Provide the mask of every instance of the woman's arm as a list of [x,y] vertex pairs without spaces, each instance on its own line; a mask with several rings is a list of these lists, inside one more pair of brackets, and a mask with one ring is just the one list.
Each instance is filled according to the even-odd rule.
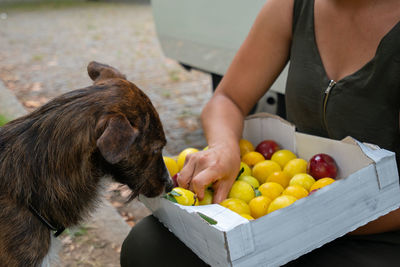
[[206,105],[202,113],[202,122],[209,148],[208,150],[188,155],[185,165],[178,177],[178,182],[180,186],[193,189],[202,200],[204,191],[208,185],[213,183],[214,191],[214,203],[218,203],[226,198],[237,174],[240,164],[240,156],[238,144],[242,131],[244,118],[255,104],[265,93],[285,66],[288,60],[292,31],[293,0],[268,0],[257,17],[246,39],[235,56],[228,70],[210,101]]

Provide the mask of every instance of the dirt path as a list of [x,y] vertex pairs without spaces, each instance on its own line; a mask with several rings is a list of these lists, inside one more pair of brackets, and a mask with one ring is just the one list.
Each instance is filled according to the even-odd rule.
[[[90,2],[53,8],[49,7],[33,8],[29,5],[16,8],[5,8],[0,5],[0,78],[9,89],[13,91],[28,110],[32,110],[55,96],[70,90],[88,86],[91,82],[86,73],[87,63],[94,60],[114,66],[126,74],[128,79],[135,83],[146,92],[159,112],[167,135],[168,143],[165,154],[176,154],[187,146],[204,147],[205,143],[199,120],[199,115],[204,104],[211,95],[210,79],[208,75],[196,71],[186,72],[175,62],[164,57],[157,39],[150,5],[140,4],[111,4]],[[102,234],[93,224],[89,223],[62,235],[63,248],[60,254],[60,266],[119,266],[119,258],[120,244],[116,244],[104,239]],[[149,212],[138,203],[134,203],[129,206],[122,205],[124,198],[124,191],[113,186],[107,196],[114,205],[131,225]]]
[[103,62],[116,67],[126,74],[128,79],[135,83],[147,93],[160,113],[169,141],[166,149],[168,153],[175,154],[187,145],[203,146],[204,142],[198,119],[199,114],[205,102],[211,95],[209,76],[196,71],[186,72],[175,62],[164,57],[157,39],[150,5],[139,4],[121,4],[92,3],[88,4],[80,4],[76,7],[50,9],[44,8],[29,10],[23,8],[0,10],[3,14],[0,20],[0,77],[4,82],[30,110],[44,103],[50,98],[67,91],[92,84],[86,72],[86,65],[92,60]]

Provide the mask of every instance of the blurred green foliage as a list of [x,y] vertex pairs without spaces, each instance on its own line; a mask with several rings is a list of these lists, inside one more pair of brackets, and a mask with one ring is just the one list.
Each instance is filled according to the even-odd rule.
[[0,114],[0,126],[2,126],[8,122],[9,120],[4,116]]
[[62,234],[66,234],[70,236],[70,237],[74,237],[86,235],[88,231],[88,227],[86,225],[82,225],[74,228],[69,228],[65,229],[64,233]]

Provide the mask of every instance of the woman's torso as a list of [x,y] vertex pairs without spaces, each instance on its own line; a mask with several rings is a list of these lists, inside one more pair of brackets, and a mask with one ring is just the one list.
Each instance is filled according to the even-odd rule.
[[[331,80],[323,64],[328,65],[327,58],[323,62],[317,42],[314,25],[314,0],[295,0],[293,23],[293,38],[290,54],[290,63],[286,91],[286,104],[288,120],[294,123],[299,131],[335,139],[341,139],[347,136],[352,136],[360,141],[372,143],[396,152],[399,164],[400,142],[399,120],[400,100],[400,23],[398,22],[385,33],[379,41],[374,56],[351,74],[343,74],[340,67],[335,69],[330,68],[330,74],[340,79],[329,86]],[[343,69],[358,65],[344,62]],[[341,38],[341,36],[332,36],[332,38]],[[349,62],[352,54],[348,54]],[[342,45],[346,45],[345,39]]]

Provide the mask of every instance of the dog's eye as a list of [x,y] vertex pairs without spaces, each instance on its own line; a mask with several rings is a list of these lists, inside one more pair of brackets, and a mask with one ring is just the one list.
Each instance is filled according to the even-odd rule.
[[159,154],[161,151],[160,149],[154,149],[152,153],[153,153],[153,155]]

